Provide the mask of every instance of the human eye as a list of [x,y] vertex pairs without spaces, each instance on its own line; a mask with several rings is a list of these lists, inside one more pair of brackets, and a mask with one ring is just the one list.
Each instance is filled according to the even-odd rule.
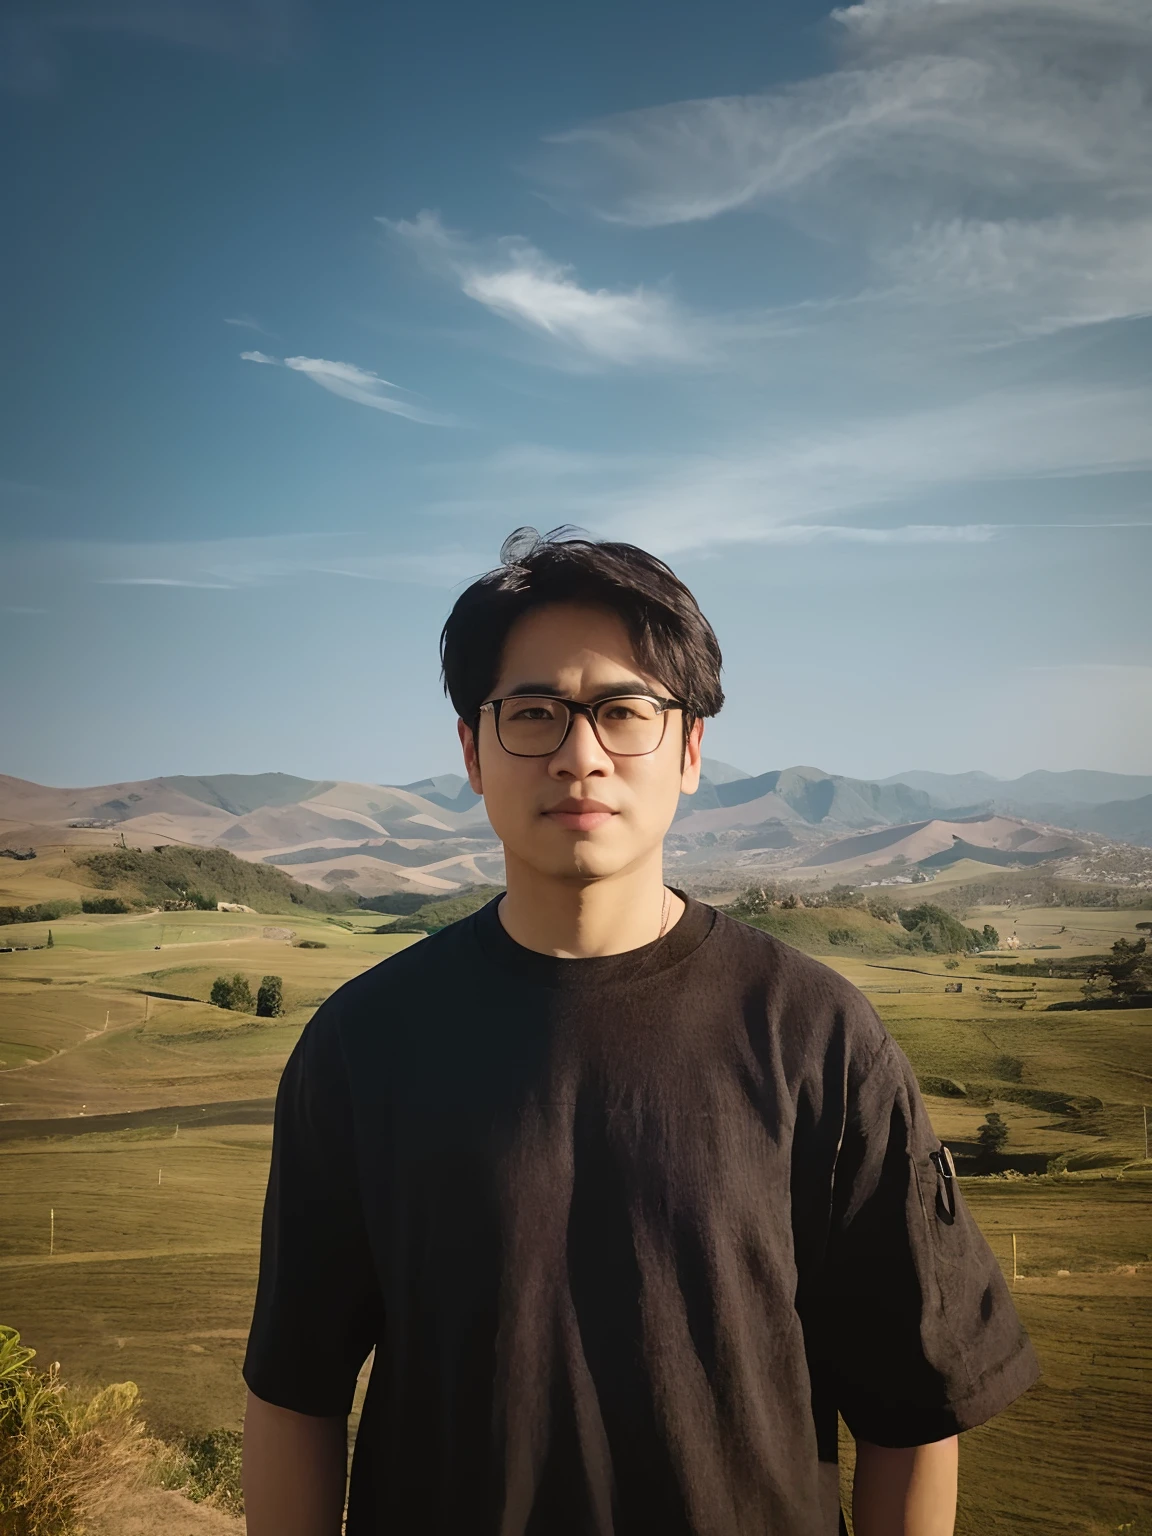
[[604,720],[616,721],[651,720],[656,712],[653,700],[640,696],[608,700],[601,706],[600,718]]
[[505,716],[509,721],[529,723],[554,720],[557,715],[557,706],[553,701],[540,698],[523,698],[507,701],[505,707]]

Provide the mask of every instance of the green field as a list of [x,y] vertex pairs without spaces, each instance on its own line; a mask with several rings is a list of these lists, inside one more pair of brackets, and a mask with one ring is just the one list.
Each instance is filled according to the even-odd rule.
[[[54,948],[0,954],[0,1316],[74,1380],[137,1380],[151,1424],[162,1434],[238,1425],[244,1398],[239,1369],[252,1304],[260,1209],[270,1150],[270,1105],[282,1064],[310,1013],[337,985],[419,938],[373,932],[384,920],[368,912],[337,919],[296,910],[289,915],[190,913],[68,918],[52,923]],[[938,1132],[963,1156],[990,1109],[1001,1112],[1011,1133],[992,1177],[965,1177],[964,1190],[1008,1277],[1016,1233],[1016,1300],[1045,1366],[1043,1383],[995,1422],[964,1437],[961,1536],[1033,1531],[1081,1536],[1152,1533],[1147,1447],[1152,1407],[1152,1167],[1143,1161],[1143,1102],[1152,1098],[1152,1011],[1045,1012],[1047,1003],[1078,996],[1074,982],[991,977],[972,956],[950,971],[937,956],[844,954],[826,958],[866,992],[924,1080],[955,1085],[927,1100]],[[973,910],[964,920],[1074,953],[1100,952],[1146,913],[1013,908]],[[215,976],[239,971],[255,990],[265,973],[282,975],[287,1013],[277,1021],[224,1012],[206,1001]],[[39,900],[56,897],[51,876],[26,865],[2,871],[7,899],[20,900],[25,870]],[[67,1135],[21,1135],[19,1123],[68,1118]],[[0,930],[0,942],[43,943],[45,924]],[[80,1116],[121,1117],[86,1131]]]

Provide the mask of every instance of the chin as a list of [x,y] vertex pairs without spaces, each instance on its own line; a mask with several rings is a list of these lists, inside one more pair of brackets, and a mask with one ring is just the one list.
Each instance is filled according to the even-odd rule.
[[544,846],[539,839],[505,840],[505,850],[521,863],[543,875],[557,879],[596,879],[610,877],[626,867],[637,857],[637,852],[610,846],[594,838],[568,841],[566,847],[557,846],[557,840],[549,838]]

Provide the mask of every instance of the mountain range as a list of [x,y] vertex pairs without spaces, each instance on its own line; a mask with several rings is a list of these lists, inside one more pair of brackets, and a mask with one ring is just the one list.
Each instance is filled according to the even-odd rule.
[[[1006,782],[978,772],[948,775],[915,770],[880,781],[859,780],[805,765],[756,774],[707,758],[697,795],[683,797],[669,839],[670,856],[695,864],[750,866],[766,862],[802,873],[859,871],[901,861],[934,870],[965,857],[992,865],[1026,865],[1084,852],[1088,837],[1152,848],[1152,778],[1082,771],[1033,773]],[[503,879],[502,851],[480,801],[460,774],[447,773],[400,785],[377,785],[268,773],[165,777],[78,789],[58,789],[0,775],[0,847],[124,841],[140,847],[174,842],[221,847],[249,861],[269,863],[321,889],[348,888],[364,896],[400,890],[440,892]]]

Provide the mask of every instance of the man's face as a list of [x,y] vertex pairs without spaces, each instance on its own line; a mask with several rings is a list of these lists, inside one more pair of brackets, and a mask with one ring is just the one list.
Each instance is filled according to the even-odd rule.
[[[566,741],[549,757],[511,756],[499,743],[491,711],[481,715],[478,744],[467,725],[459,723],[471,788],[483,795],[489,819],[509,855],[541,873],[558,878],[599,879],[627,870],[659,847],[674,816],[681,791],[693,793],[699,782],[702,721],[693,724],[683,753],[683,714],[669,710],[662,742],[651,754],[616,757],[602,747],[587,717],[574,716]],[[514,625],[505,644],[500,675],[490,698],[528,692],[591,703],[612,695],[640,693],[670,698],[669,685],[639,668],[624,622],[607,610],[560,603],[532,611]]]

